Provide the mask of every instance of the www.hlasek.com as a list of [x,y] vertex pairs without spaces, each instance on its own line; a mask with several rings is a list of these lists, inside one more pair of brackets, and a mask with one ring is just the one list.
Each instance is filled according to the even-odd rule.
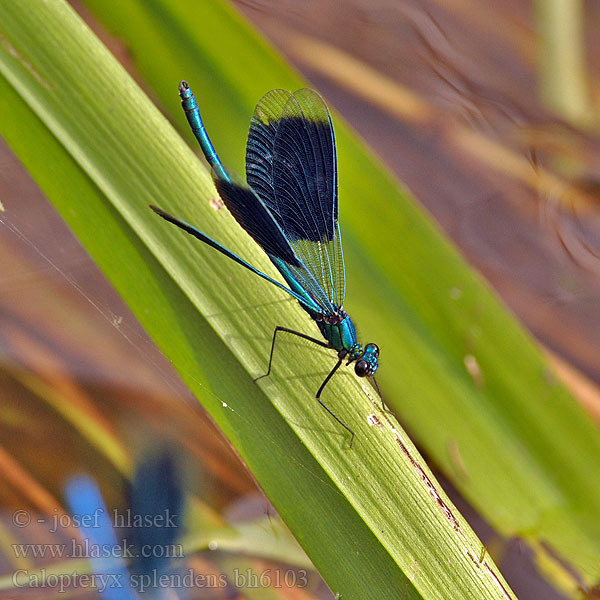
[[51,544],[12,544],[12,549],[16,558],[86,558],[90,559],[103,558],[121,558],[125,559],[140,558],[184,558],[184,552],[182,544],[148,545],[137,546],[124,539],[115,544],[96,544],[87,539],[78,542],[72,538],[69,543]]
[[145,574],[106,573],[100,574],[79,573],[74,571],[70,573],[55,573],[43,568],[36,571],[20,569],[13,573],[12,582],[15,588],[51,588],[61,592],[78,588],[94,588],[101,593],[108,589],[132,588],[140,594],[150,589],[169,588],[173,589],[184,588],[225,588],[231,584],[238,589],[247,588],[275,588],[306,587],[308,583],[307,571],[303,569],[295,570],[268,569],[259,573],[248,569],[244,571],[234,569],[230,577],[224,574],[207,574],[197,573],[191,568],[183,573],[162,573],[155,570]]

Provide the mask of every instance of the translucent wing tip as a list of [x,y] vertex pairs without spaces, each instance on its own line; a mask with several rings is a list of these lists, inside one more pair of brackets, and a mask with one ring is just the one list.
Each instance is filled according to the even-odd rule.
[[276,121],[280,118],[284,107],[287,102],[293,95],[290,91],[282,89],[273,89],[263,96],[256,105],[252,118],[267,126]]
[[[302,114],[304,118],[311,122],[329,125],[331,120],[329,110],[323,97],[315,90],[311,88],[302,88],[293,93],[293,97],[295,101],[299,106]],[[292,110],[291,113],[296,112]]]

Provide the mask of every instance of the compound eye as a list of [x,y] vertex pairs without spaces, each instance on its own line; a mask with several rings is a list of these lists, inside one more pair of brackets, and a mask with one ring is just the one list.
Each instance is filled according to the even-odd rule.
[[369,367],[368,363],[364,360],[358,360],[356,363],[355,367],[355,371],[356,375],[360,377],[364,377],[368,372],[369,371]]
[[372,343],[370,343],[365,347],[365,351],[369,350],[374,353],[377,358],[379,355],[379,348],[376,344]]

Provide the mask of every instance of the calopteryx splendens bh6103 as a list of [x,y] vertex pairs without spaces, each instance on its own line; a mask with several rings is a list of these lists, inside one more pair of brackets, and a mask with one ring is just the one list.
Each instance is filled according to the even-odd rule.
[[337,351],[338,361],[316,392],[317,401],[352,435],[351,446],[355,433],[320,400],[321,392],[345,359],[347,365],[354,362],[356,375],[373,377],[378,367],[379,348],[371,343],[363,347],[358,343],[354,324],[343,308],[345,296],[345,271],[338,215],[337,162],[334,131],[328,108],[319,94],[310,88],[293,92],[277,89],[268,92],[258,103],[251,120],[246,152],[247,185],[236,180],[226,171],[214,149],[203,124],[196,100],[187,82],[181,81],[179,91],[186,116],[208,162],[211,166],[216,187],[226,206],[238,222],[265,251],[286,282],[287,286],[269,277],[193,226],[153,206],[157,214],[293,296],[316,323],[326,342],[285,327],[275,327],[267,372],[263,377],[270,374],[276,338],[279,332],[286,332]]

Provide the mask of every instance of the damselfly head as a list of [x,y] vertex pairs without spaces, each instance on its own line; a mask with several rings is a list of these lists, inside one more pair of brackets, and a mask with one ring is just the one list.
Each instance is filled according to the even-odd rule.
[[365,347],[364,351],[355,364],[355,374],[361,377],[368,376],[373,376],[377,370],[378,364],[379,349],[377,345],[373,343],[369,343]]

